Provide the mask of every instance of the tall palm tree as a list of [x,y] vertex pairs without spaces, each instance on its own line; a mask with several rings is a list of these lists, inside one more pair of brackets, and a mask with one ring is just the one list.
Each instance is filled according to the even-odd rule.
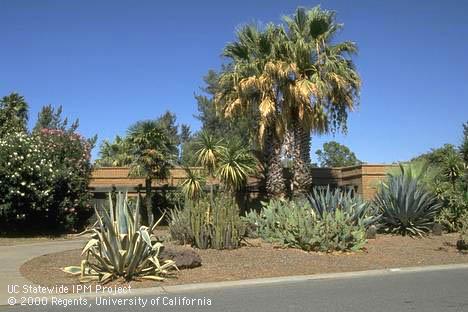
[[282,28],[269,24],[263,32],[253,25],[248,25],[237,31],[237,42],[228,44],[224,50],[224,56],[228,57],[231,62],[228,67],[220,76],[220,91],[216,96],[216,102],[223,110],[226,116],[230,117],[237,112],[248,113],[253,105],[259,112],[259,122],[258,127],[259,141],[263,147],[263,154],[266,164],[265,168],[266,190],[270,196],[281,197],[285,195],[285,183],[281,161],[281,148],[284,131],[281,108],[281,91],[284,81],[287,76],[287,68],[284,63],[280,61],[276,53],[278,44],[286,37]]
[[260,111],[259,136],[264,143],[267,162],[267,190],[270,195],[279,196],[284,190],[284,180],[281,173],[281,151],[286,133],[288,148],[293,157],[293,187],[295,194],[308,191],[312,182],[309,174],[311,133],[322,133],[346,127],[347,112],[354,107],[360,86],[360,79],[349,56],[356,52],[356,46],[353,42],[332,43],[335,34],[343,26],[335,22],[335,13],[316,7],[310,10],[299,8],[293,16],[284,18],[285,27],[268,25],[263,32],[251,25],[238,30],[236,42],[227,45],[224,53],[232,62],[221,76],[221,86],[225,89],[216,98],[223,100],[227,117],[235,111],[242,111],[253,104]]
[[307,191],[311,183],[308,167],[310,163],[310,133],[321,133],[342,129],[346,130],[347,112],[353,109],[356,104],[361,83],[360,78],[350,57],[358,51],[355,43],[347,41],[337,43],[333,42],[338,31],[342,29],[343,25],[336,23],[335,12],[322,9],[318,6],[309,10],[302,8],[297,9],[294,15],[283,18],[287,28],[287,40],[284,56],[284,61],[289,63],[292,70],[290,74],[291,79],[285,94],[285,112],[289,115],[286,119],[288,122],[287,131],[292,132],[293,154],[293,185],[297,192]]
[[177,154],[177,149],[174,143],[168,136],[166,131],[160,127],[158,123],[150,120],[151,121],[141,121],[130,127],[128,132],[128,136],[131,147],[132,161],[130,165],[130,174],[134,176],[140,176],[145,177],[145,198],[147,211],[143,215],[142,220],[147,224],[151,224],[153,215],[152,202],[152,181],[156,178],[163,179],[169,177],[169,171]]

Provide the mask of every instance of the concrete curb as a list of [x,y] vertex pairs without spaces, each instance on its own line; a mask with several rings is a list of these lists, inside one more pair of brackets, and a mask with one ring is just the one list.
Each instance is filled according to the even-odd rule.
[[[383,269],[361,271],[304,275],[267,278],[249,279],[245,280],[191,284],[168,286],[167,287],[161,286],[156,287],[132,289],[129,293],[117,295],[115,296],[122,298],[144,296],[152,295],[155,296],[167,295],[204,290],[232,288],[250,286],[255,286],[270,285],[282,283],[295,283],[307,281],[318,280],[345,279],[392,275],[397,274],[438,271],[461,269],[468,269],[468,263],[462,264],[436,265],[429,266],[407,267]],[[49,299],[53,297],[64,299],[91,298],[100,297],[93,292],[91,293],[77,293],[69,294],[47,295]],[[0,306],[8,304],[1,301]],[[109,296],[107,293],[100,296]]]

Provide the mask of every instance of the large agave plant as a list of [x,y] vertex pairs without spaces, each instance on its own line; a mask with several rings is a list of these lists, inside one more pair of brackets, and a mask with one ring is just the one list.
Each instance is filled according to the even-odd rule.
[[359,223],[366,227],[367,227],[376,222],[379,218],[378,214],[372,206],[358,195],[353,193],[352,189],[344,190],[338,188],[333,190],[331,190],[329,186],[325,187],[316,187],[307,197],[311,206],[320,217],[323,218],[325,213],[333,213],[338,210],[341,211],[346,218],[355,224]]
[[411,169],[400,166],[400,172],[396,174],[390,173],[387,180],[381,184],[380,188],[376,195],[374,202],[382,214],[381,221],[384,230],[391,233],[396,233],[404,235],[420,236],[431,230],[436,216],[441,207],[436,195],[429,191],[421,181],[424,170],[417,174],[414,174]]
[[91,230],[92,236],[83,249],[81,255],[86,257],[81,262],[81,267],[73,266],[65,267],[62,271],[75,275],[80,275],[80,282],[98,281],[104,283],[116,278],[123,278],[127,280],[138,278],[160,281],[170,274],[172,269],[177,269],[173,260],[167,260],[162,263],[159,259],[159,254],[163,246],[152,233],[162,219],[158,220],[151,228],[141,225],[139,214],[139,200],[132,211],[126,194],[118,193],[116,197],[116,205],[114,206],[111,194],[109,194],[109,213],[104,209],[101,214],[96,210],[97,220],[97,226]]

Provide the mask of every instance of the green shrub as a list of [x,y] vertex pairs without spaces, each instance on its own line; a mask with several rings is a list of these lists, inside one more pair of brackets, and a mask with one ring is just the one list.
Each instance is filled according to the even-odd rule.
[[448,182],[437,182],[433,184],[433,187],[439,200],[442,204],[443,208],[437,217],[437,221],[443,225],[448,232],[455,232],[460,231],[463,221],[462,216],[468,212],[468,191],[467,187],[462,179],[461,179],[454,185]]
[[52,217],[48,208],[52,202],[52,195],[54,192],[54,185],[55,175],[59,172],[54,166],[54,162],[47,157],[47,151],[45,147],[37,137],[33,137],[21,132],[9,134],[0,140],[0,205],[1,209],[0,216],[2,224],[1,229],[8,231],[24,224],[24,228],[36,229],[42,226],[44,222],[48,221],[49,216]]
[[357,221],[352,218],[353,215],[346,212],[346,210],[339,206],[335,209],[325,208],[320,213],[311,206],[309,202],[301,201],[294,201],[272,200],[268,203],[264,203],[261,213],[250,212],[245,218],[248,223],[253,224],[256,228],[259,236],[268,241],[280,244],[287,247],[300,248],[307,251],[338,251],[357,250],[362,249],[365,243],[365,226],[363,222],[359,220]]
[[76,229],[81,228],[91,213],[91,208],[89,204],[90,196],[87,189],[91,171],[90,158],[91,143],[78,135],[67,131],[42,129],[40,133],[31,135],[23,132],[13,132],[0,140],[0,208],[0,221],[2,225],[2,230],[7,232],[14,231],[24,232],[29,231],[52,232]]
[[169,228],[172,239],[180,243],[189,243],[201,249],[213,248],[216,249],[231,249],[239,247],[240,243],[245,231],[245,226],[239,215],[239,209],[234,198],[226,194],[219,194],[212,197],[205,195],[196,201],[186,200],[185,205],[183,209],[176,209],[171,213],[169,223]]
[[152,234],[159,222],[155,223],[152,227],[143,226],[140,221],[139,200],[133,208],[129,205],[126,194],[117,193],[115,207],[109,193],[109,212],[104,209],[101,214],[96,210],[98,221],[98,227],[91,230],[92,236],[82,251],[82,255],[86,258],[81,262],[81,266],[70,266],[62,269],[68,273],[80,276],[80,282],[98,281],[103,283],[118,278],[123,278],[127,281],[138,278],[160,281],[170,274],[172,269],[177,269],[173,260],[160,261],[159,254],[163,247],[162,243]]
[[383,231],[387,232],[413,236],[420,235],[429,232],[432,228],[435,218],[441,207],[441,205],[434,193],[432,193],[422,181],[424,170],[417,174],[412,173],[411,168],[400,166],[400,172],[396,174],[390,172],[386,181],[382,183],[375,197],[374,203],[382,215],[380,221]]

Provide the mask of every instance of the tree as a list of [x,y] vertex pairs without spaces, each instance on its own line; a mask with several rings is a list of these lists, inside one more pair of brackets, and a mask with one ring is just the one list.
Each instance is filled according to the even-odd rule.
[[264,143],[267,166],[266,178],[268,194],[279,197],[284,191],[281,163],[281,153],[285,137],[289,137],[288,149],[293,156],[293,192],[298,193],[307,192],[311,184],[311,178],[308,169],[310,165],[310,133],[323,133],[341,129],[346,130],[347,112],[353,108],[356,102],[360,86],[360,79],[350,58],[357,50],[356,45],[348,41],[332,44],[337,31],[343,27],[335,22],[335,13],[316,7],[310,10],[299,8],[293,16],[284,18],[284,24],[279,26],[270,24],[263,30],[251,25],[241,28],[237,33],[237,41],[226,46],[223,54],[231,60],[221,77],[221,90],[217,98],[224,101],[225,115],[230,116],[235,110],[245,114],[248,108],[254,107],[259,111],[258,128],[260,142]]
[[347,112],[353,109],[356,103],[360,87],[360,78],[350,57],[358,51],[355,43],[349,41],[335,42],[337,32],[342,29],[343,25],[336,22],[335,12],[322,9],[318,6],[309,10],[302,8],[298,8],[293,16],[284,17],[288,40],[285,47],[284,60],[290,69],[288,75],[293,77],[288,80],[284,103],[287,123],[285,128],[292,133],[293,153],[293,184],[295,191],[299,193],[308,191],[312,181],[309,173],[310,161],[310,147],[311,133],[323,133],[340,129],[346,130]]
[[68,119],[66,118],[63,119],[61,115],[62,113],[62,108],[61,104],[56,110],[51,104],[49,104],[42,107],[41,111],[38,113],[38,117],[35,125],[32,132],[38,132],[42,129],[52,129],[66,131],[70,132],[74,132],[78,129],[79,125],[78,119],[73,122],[67,130],[68,123]]
[[117,135],[112,143],[108,140],[104,140],[100,148],[99,154],[100,158],[95,161],[95,165],[98,167],[110,167],[129,166],[132,161],[132,157],[130,147],[130,143],[127,138],[123,138]]
[[445,161],[446,156],[449,155],[457,154],[457,150],[455,146],[451,144],[444,144],[442,147],[438,148],[432,149],[428,152],[420,155],[410,160],[411,162],[420,161],[426,162],[431,166],[442,166]]
[[263,150],[264,162],[266,163],[265,170],[266,190],[269,195],[275,197],[282,197],[286,194],[281,157],[282,138],[284,131],[284,125],[282,121],[280,97],[282,85],[277,78],[278,71],[281,71],[281,63],[278,63],[275,46],[279,44],[285,35],[282,28],[269,24],[263,32],[253,25],[248,25],[238,30],[236,36],[237,41],[227,45],[224,50],[224,54],[231,62],[222,73],[220,79],[220,89],[216,95],[216,104],[222,107],[225,116],[233,118],[237,114],[247,114],[252,111],[257,111],[257,127],[258,139]]
[[23,97],[17,93],[12,93],[9,95],[3,97],[0,101],[0,138],[4,137],[9,134],[15,132],[24,132],[27,130],[28,112],[28,105]]
[[346,146],[334,141],[331,141],[323,144],[323,150],[317,150],[316,153],[321,167],[341,167],[357,165],[362,163],[350,149]]
[[459,148],[461,154],[466,165],[467,167],[468,165],[468,122],[465,122],[463,125],[463,135],[462,142]]
[[151,216],[154,214],[152,207],[152,180],[156,178],[162,179],[167,178],[169,174],[169,170],[172,166],[177,154],[177,150],[176,146],[169,136],[167,131],[159,126],[158,122],[150,121],[140,121],[130,127],[128,131],[128,139],[130,143],[131,158],[130,169],[130,174],[134,176],[140,176],[145,178],[145,198],[147,211],[143,215],[142,221],[146,224],[152,224]]

